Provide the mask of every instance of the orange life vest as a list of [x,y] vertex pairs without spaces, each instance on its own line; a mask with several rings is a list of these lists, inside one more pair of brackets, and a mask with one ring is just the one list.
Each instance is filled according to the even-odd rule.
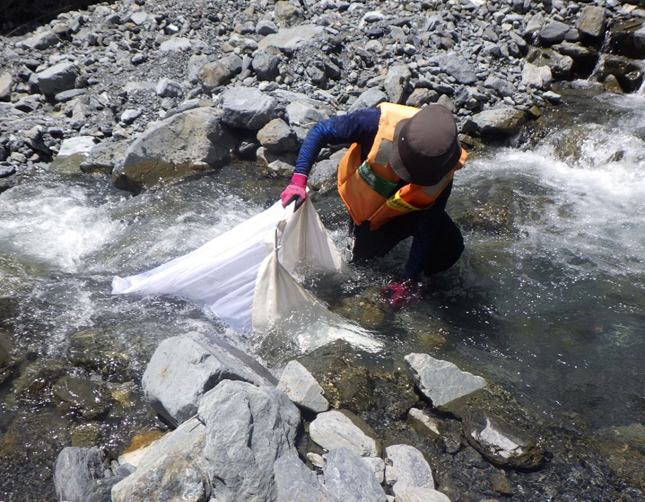
[[461,156],[454,168],[445,175],[439,183],[431,186],[408,184],[397,190],[400,179],[389,166],[389,156],[393,141],[396,124],[401,120],[409,118],[419,111],[417,108],[389,103],[380,103],[381,113],[378,130],[372,147],[365,161],[361,162],[361,148],[357,143],[352,144],[340,163],[338,170],[338,186],[339,192],[354,222],[359,225],[365,221],[370,221],[370,229],[374,230],[398,216],[414,211],[430,208],[452,179],[455,171],[462,168],[467,158],[467,152],[462,149]]

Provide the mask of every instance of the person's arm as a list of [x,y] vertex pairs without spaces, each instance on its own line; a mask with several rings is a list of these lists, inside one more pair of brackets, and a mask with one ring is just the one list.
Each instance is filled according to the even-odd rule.
[[329,145],[335,145],[356,143],[360,144],[364,152],[370,149],[377,130],[380,117],[380,108],[370,108],[349,114],[336,117],[319,122],[309,131],[300,149],[293,175],[289,184],[281,195],[282,204],[285,208],[290,202],[295,201],[297,209],[306,198],[306,185],[308,176],[322,149]]

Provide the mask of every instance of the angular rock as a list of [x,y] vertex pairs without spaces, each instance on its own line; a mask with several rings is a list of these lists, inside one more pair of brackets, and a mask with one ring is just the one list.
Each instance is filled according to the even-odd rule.
[[390,102],[399,104],[403,102],[411,77],[411,73],[408,65],[400,64],[390,67],[384,81],[384,88]]
[[42,31],[44,32],[37,33],[21,42],[19,45],[24,46],[30,49],[39,50],[43,50],[53,46],[57,44],[60,40],[56,34],[52,31]]
[[[551,74],[557,79],[567,79],[570,77],[574,62],[572,57],[561,54],[551,49],[532,49],[526,57],[526,62],[541,67],[548,66],[551,70]],[[544,84],[539,87],[544,89]],[[523,75],[523,82],[524,80],[524,73]]]
[[539,89],[548,89],[553,79],[550,67],[546,66],[537,66],[527,62],[524,65],[522,72],[522,83],[530,87],[533,87]]
[[432,471],[428,463],[421,452],[416,447],[401,444],[387,447],[385,451],[388,462],[385,475],[387,483],[393,486],[394,494],[398,497],[399,491],[404,488],[424,488],[435,489],[435,484]]
[[484,137],[491,138],[508,138],[518,133],[523,125],[528,121],[527,113],[512,107],[502,106],[501,107],[483,111],[475,115],[464,124],[463,128],[464,132],[476,132]]
[[625,92],[635,92],[641,87],[645,73],[645,63],[641,61],[633,60],[620,56],[604,55],[599,61],[594,73],[597,78],[603,81],[610,75],[614,75]]
[[279,55],[273,54],[268,50],[258,50],[254,56],[251,64],[259,80],[273,81],[279,74],[279,66],[281,59]]
[[120,482],[112,491],[111,502],[143,502],[167,500],[180,500],[188,502],[208,502],[210,498],[210,484],[200,459],[182,452],[171,456],[165,455],[160,458],[136,478],[136,482],[127,485],[128,489],[123,488]]
[[256,32],[260,35],[265,36],[276,33],[280,30],[279,29],[276,24],[269,20],[265,19],[260,19],[256,25]]
[[276,499],[276,489],[273,468],[275,461],[285,455],[295,456],[295,434],[300,422],[300,412],[282,391],[268,387],[257,387],[244,382],[226,380],[205,395],[199,407],[199,418],[206,426],[206,440],[203,457],[209,462],[208,471],[212,487],[212,497],[223,502],[245,501],[250,502],[263,502]]
[[11,94],[13,83],[13,78],[10,72],[4,72],[0,74],[0,101],[11,101]]
[[306,126],[314,124],[322,120],[329,118],[325,113],[314,106],[302,101],[292,101],[287,105],[286,110],[290,125],[299,125]]
[[228,84],[235,75],[239,74],[242,70],[242,59],[238,56],[234,54],[224,58],[204,64],[198,74],[200,80],[203,88],[206,93],[210,93],[215,89],[221,86]]
[[374,474],[379,484],[383,483],[385,479],[385,468],[386,470],[385,462],[382,458],[378,457],[361,457],[362,460],[369,468]]
[[365,501],[376,502],[387,502],[386,495],[371,469],[367,466],[356,452],[350,449],[341,447],[330,451],[323,471],[326,489],[339,500],[346,502],[361,502]]
[[299,21],[304,17],[301,9],[293,3],[289,2],[276,2],[274,10],[274,17],[277,23],[281,26],[288,26]]
[[233,142],[221,126],[218,113],[214,109],[201,107],[177,114],[161,122],[153,124],[129,146],[122,165],[112,171],[112,182],[118,188],[134,192],[138,192],[145,187],[152,187],[163,181],[170,181],[215,170],[228,163]]
[[276,100],[256,88],[238,87],[228,88],[222,95],[221,99],[222,115],[221,119],[223,123],[229,126],[252,130],[258,130],[268,123],[272,119],[276,116],[275,109],[277,102]]
[[57,172],[71,175],[79,173],[81,170],[80,166],[87,158],[92,149],[96,147],[95,138],[88,136],[79,136],[64,140],[57,154],[51,164],[51,169]]
[[426,354],[413,353],[404,357],[411,370],[415,381],[419,388],[432,402],[435,407],[441,408],[458,399],[486,386],[486,382],[483,378],[461,370],[454,364],[450,362],[436,359]]
[[96,447],[88,448],[66,447],[58,454],[54,469],[54,484],[58,501],[78,501],[83,500],[83,493],[94,481],[103,478],[107,464],[104,452]]
[[36,82],[40,89],[41,93],[47,96],[53,96],[61,92],[69,90],[74,88],[79,72],[78,68],[75,64],[62,62],[35,74]]
[[501,419],[490,414],[482,409],[469,413],[463,422],[464,434],[470,444],[493,463],[500,466],[525,469],[534,469],[539,467],[545,459],[544,452],[535,439],[526,433],[517,429]]
[[180,97],[183,93],[181,86],[178,82],[176,82],[164,77],[160,79],[157,85],[155,90],[157,95],[163,98],[170,97]]
[[[429,488],[417,487],[403,487],[396,492],[396,502],[450,502],[450,498],[446,495],[437,490]],[[495,499],[491,499],[491,501]]]
[[110,141],[105,141],[93,147],[89,152],[86,159],[81,162],[80,167],[81,171],[87,173],[97,172],[98,173],[110,174],[119,160],[123,158],[128,146],[126,142]]
[[182,51],[192,49],[192,43],[190,39],[178,37],[174,37],[169,39],[162,42],[159,47],[162,52]]
[[[129,502],[135,500],[160,500],[164,498],[144,498],[161,484],[167,469],[172,469],[175,474],[190,471],[190,478],[197,481],[192,483],[200,493],[199,471],[204,472],[196,458],[200,458],[203,451],[206,435],[206,428],[196,417],[183,423],[175,430],[165,435],[145,448],[140,456],[134,472],[114,486],[112,490],[112,502]],[[164,491],[166,496],[172,494],[176,498],[183,494],[178,491],[172,492],[172,487],[166,485]],[[181,480],[177,480],[177,486],[181,486]],[[118,460],[123,464],[124,456]],[[126,455],[130,461],[132,456]],[[167,500],[174,499],[170,496]]]
[[270,121],[258,131],[257,138],[260,142],[262,146],[271,151],[285,151],[298,152],[300,143],[294,130],[282,119],[277,118]]
[[323,389],[305,367],[297,361],[293,360],[286,365],[278,383],[277,388],[286,393],[291,400],[298,405],[304,408],[318,413],[326,411],[330,405],[323,395]]
[[350,450],[361,456],[366,457],[370,456],[374,457],[379,455],[380,450],[380,446],[373,432],[369,431],[369,435],[365,431],[365,427],[357,425],[357,418],[349,413],[333,410],[319,414],[313,422],[311,422],[309,432],[312,440],[324,449],[331,450],[338,448],[345,448]]
[[311,470],[295,455],[283,455],[274,464],[274,473],[276,489],[276,502],[336,502],[336,498],[328,492],[321,482],[316,474]]
[[350,107],[347,112],[350,113],[371,107],[375,106],[380,103],[388,101],[388,96],[382,91],[376,88],[370,88],[362,93]]
[[514,86],[508,81],[492,75],[490,75],[484,83],[484,86],[491,88],[495,91],[497,95],[503,98],[504,97],[512,96],[515,92]]
[[585,6],[580,13],[575,27],[583,34],[596,38],[600,37],[604,34],[606,26],[606,12],[604,8],[596,6]]
[[564,41],[566,35],[570,28],[568,25],[559,21],[551,21],[544,26],[539,32],[539,37],[542,42],[548,45],[552,45]]
[[442,54],[431,57],[429,61],[439,66],[441,70],[455,78],[460,84],[467,85],[474,84],[477,80],[476,73],[471,64],[462,57],[453,53],[451,54]]
[[158,413],[175,425],[179,424],[196,414],[203,396],[223,380],[241,380],[259,385],[271,385],[271,382],[257,374],[244,362],[220,346],[209,343],[196,334],[186,336],[172,337],[161,342],[152,357],[143,375],[142,386],[146,396]]
[[441,433],[438,425],[438,421],[423,411],[417,408],[411,408],[408,413],[407,420],[408,426],[423,437],[435,441],[441,438]]
[[535,469],[541,466],[544,461],[544,452],[535,439],[528,434],[512,426],[500,418],[494,416],[483,410],[477,410],[469,414],[463,422],[464,434],[473,447],[492,462],[497,465],[522,469]]
[[311,24],[306,24],[292,28],[282,29],[275,34],[271,34],[263,38],[258,44],[258,48],[263,49],[270,47],[275,47],[283,51],[290,52],[308,45],[313,45],[315,38],[324,33],[324,27]]

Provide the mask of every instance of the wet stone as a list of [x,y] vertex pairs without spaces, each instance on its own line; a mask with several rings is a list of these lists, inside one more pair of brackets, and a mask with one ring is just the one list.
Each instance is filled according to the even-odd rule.
[[335,342],[320,348],[298,360],[308,369],[324,390],[326,398],[335,409],[345,408],[357,413],[376,410],[388,417],[397,419],[405,415],[409,409],[419,401],[414,389],[414,384],[406,372],[395,369],[395,364],[391,361],[381,361],[377,364],[370,361],[368,356],[353,348],[346,342]]
[[80,413],[84,417],[90,419],[96,418],[108,411],[110,407],[110,394],[106,386],[102,383],[75,377],[63,376],[54,385],[52,390],[55,397],[60,400],[59,407]]
[[464,434],[470,444],[478,451],[496,465],[525,469],[534,469],[540,467],[545,459],[544,451],[533,437],[484,410],[477,410],[469,414],[463,421]]
[[85,331],[73,335],[70,340],[68,350],[68,357],[71,363],[78,367],[83,368],[100,373],[102,377],[110,381],[122,382],[130,379],[132,375],[129,358],[119,346],[112,337],[93,331]]
[[9,335],[3,331],[0,331],[0,384],[10,377],[16,364],[16,362],[12,356],[11,343]]

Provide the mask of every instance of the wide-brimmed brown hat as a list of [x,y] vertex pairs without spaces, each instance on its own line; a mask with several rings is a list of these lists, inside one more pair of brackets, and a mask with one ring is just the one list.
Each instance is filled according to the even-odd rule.
[[396,126],[393,144],[389,159],[390,166],[399,177],[409,183],[428,186],[436,184],[457,164],[461,154],[461,147],[458,140],[458,133],[456,123],[452,113],[445,106],[435,104],[424,107],[411,118],[402,120]]

